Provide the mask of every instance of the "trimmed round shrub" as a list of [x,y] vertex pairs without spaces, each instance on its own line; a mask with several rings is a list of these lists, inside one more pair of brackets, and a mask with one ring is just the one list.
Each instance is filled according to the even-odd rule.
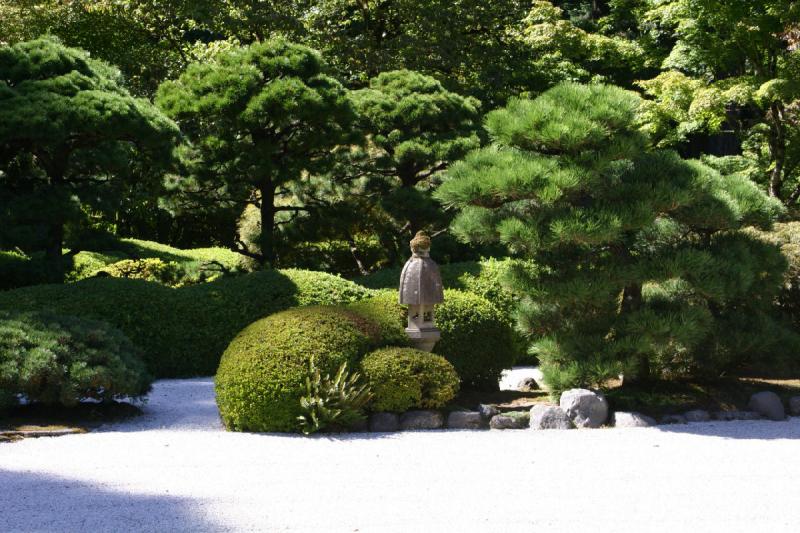
[[95,275],[105,275],[116,278],[139,279],[157,282],[167,285],[174,285],[183,277],[185,273],[179,264],[175,262],[166,262],[157,258],[148,258],[144,259],[127,259],[116,262],[105,267],[96,272]]
[[328,305],[348,303],[370,296],[370,291],[341,278],[325,273],[294,270],[269,270],[233,277],[224,277],[212,282],[178,288],[170,288],[157,283],[123,278],[95,278],[65,285],[43,285],[0,292],[0,310],[27,312],[51,311],[55,313],[103,320],[122,330],[143,352],[143,356],[151,373],[160,378],[213,375],[219,365],[220,357],[236,334],[252,322],[276,312],[300,305]]
[[452,365],[441,356],[407,347],[387,347],[372,352],[365,356],[361,363],[362,371],[369,384],[373,394],[373,399],[370,408],[374,411],[384,411],[401,412],[415,408],[433,409],[441,407],[454,398],[459,389],[459,377]]
[[139,356],[139,352],[120,331],[102,322],[65,316],[0,313],[0,405],[13,405],[20,394],[31,402],[72,406],[85,399],[108,401],[123,397],[138,397],[148,392],[152,380]]
[[305,393],[312,359],[315,367],[323,374],[335,374],[344,362],[353,368],[376,340],[378,329],[376,325],[351,311],[334,307],[300,307],[277,313],[254,323],[243,330],[230,344],[222,357],[215,381],[217,400],[223,422],[228,429],[236,431],[276,432],[290,432],[299,430],[298,417],[303,413],[300,400]]
[[486,299],[471,293],[451,289],[445,290],[444,302],[436,308],[436,323],[442,332],[441,338],[434,348],[434,352],[443,356],[454,366],[460,377],[465,388],[491,391],[498,390],[500,377],[503,370],[513,366],[515,359],[515,342],[512,329],[507,317]]
[[387,290],[380,290],[368,298],[348,305],[347,308],[375,322],[380,329],[381,346],[406,346],[411,343],[405,331],[407,316],[407,309],[399,303],[399,296],[397,291]]

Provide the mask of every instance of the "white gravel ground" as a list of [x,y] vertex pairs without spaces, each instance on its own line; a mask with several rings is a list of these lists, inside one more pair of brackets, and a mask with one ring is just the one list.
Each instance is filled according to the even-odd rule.
[[390,532],[540,531],[591,532],[799,531],[800,521],[800,418],[782,422],[723,422],[659,428],[558,431],[452,431],[312,437],[224,433],[221,429],[214,404],[212,379],[158,381],[142,418],[85,435],[25,440],[0,446],[0,531],[164,531],[250,531]]

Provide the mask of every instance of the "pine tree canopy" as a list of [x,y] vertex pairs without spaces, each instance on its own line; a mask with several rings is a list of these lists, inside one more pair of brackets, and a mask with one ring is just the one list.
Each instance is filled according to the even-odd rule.
[[752,182],[740,176],[725,176],[697,161],[683,160],[675,152],[654,150],[639,127],[638,116],[642,101],[636,94],[612,86],[563,83],[532,100],[513,99],[506,108],[489,113],[485,122],[493,144],[473,152],[453,166],[435,196],[460,210],[452,229],[466,240],[482,242],[500,241],[518,254],[534,259],[543,271],[534,277],[520,269],[509,282],[526,298],[519,317],[522,330],[533,337],[532,351],[539,356],[548,382],[556,390],[575,385],[594,385],[620,373],[644,378],[648,372],[677,373],[696,370],[704,357],[703,368],[718,372],[736,358],[720,333],[747,304],[768,306],[780,286],[784,262],[775,247],[739,230],[748,226],[767,227],[782,210],[780,203],[766,196]]
[[[55,259],[61,256],[64,226],[78,212],[73,200],[82,193],[88,197],[101,195],[110,178],[126,176],[133,157],[149,156],[152,161],[169,163],[178,131],[176,125],[146,100],[132,97],[124,87],[118,71],[106,63],[90,58],[86,52],[66,47],[50,37],[11,46],[0,46],[0,187],[5,188],[12,205],[0,205],[8,221],[24,219],[43,222],[46,234],[44,240],[48,257]],[[18,213],[22,204],[37,209],[37,213]],[[25,199],[37,198],[33,205]]]
[[290,195],[289,185],[297,182],[305,172],[323,172],[331,163],[330,151],[349,137],[355,114],[347,92],[339,82],[325,74],[325,68],[319,52],[278,38],[246,47],[221,52],[213,61],[193,63],[177,81],[165,82],[158,91],[157,104],[176,119],[190,142],[183,155],[191,176],[181,186],[213,209],[224,203],[239,205],[239,212],[250,202],[260,206],[262,220],[261,253],[266,261],[274,260],[274,221],[276,212],[303,208],[299,206],[275,204],[278,198]]

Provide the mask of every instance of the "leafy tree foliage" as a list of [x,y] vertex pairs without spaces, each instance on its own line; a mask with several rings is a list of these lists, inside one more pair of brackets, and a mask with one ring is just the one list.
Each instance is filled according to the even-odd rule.
[[223,52],[212,61],[193,63],[178,80],[164,83],[158,92],[157,103],[166,113],[175,118],[190,142],[182,154],[188,173],[178,184],[189,206],[203,210],[237,213],[250,204],[258,206],[261,230],[257,250],[248,249],[240,242],[240,251],[270,264],[275,261],[276,217],[278,213],[303,211],[308,208],[291,202],[296,196],[294,188],[300,186],[308,174],[324,172],[332,163],[331,150],[348,139],[355,114],[347,93],[340,83],[324,73],[324,65],[319,53],[307,47],[277,39]]
[[114,182],[131,179],[130,169],[133,159],[161,164],[169,163],[178,132],[176,125],[145,100],[132,97],[124,87],[118,71],[106,63],[92,59],[83,51],[65,47],[56,40],[48,38],[0,48],[0,192],[3,192],[0,210],[6,222],[0,234],[0,247],[46,250],[47,258],[54,262],[61,258],[66,223],[79,221],[83,215],[82,201],[91,202],[115,192]]
[[[782,208],[743,177],[724,176],[697,161],[685,161],[672,151],[652,150],[636,123],[642,100],[633,93],[609,86],[560,84],[534,100],[512,100],[507,107],[488,114],[486,124],[494,144],[471,154],[449,171],[449,178],[436,193],[439,198],[462,209],[453,226],[465,239],[503,241],[512,251],[533,259],[541,270],[539,274],[517,268],[510,282],[525,297],[519,317],[522,329],[533,337],[532,351],[540,357],[547,380],[554,389],[599,383],[621,372],[644,379],[652,373],[716,372],[738,361],[740,345],[726,343],[726,330],[745,323],[746,313],[767,320],[765,313],[780,285],[785,262],[774,247],[737,230],[748,225],[768,226]],[[748,329],[750,346],[764,347],[771,340]]]

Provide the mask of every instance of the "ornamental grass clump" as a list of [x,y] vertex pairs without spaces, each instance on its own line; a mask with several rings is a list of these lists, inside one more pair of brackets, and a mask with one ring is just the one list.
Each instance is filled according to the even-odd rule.
[[305,385],[305,394],[300,400],[301,414],[298,418],[299,428],[306,435],[320,431],[341,431],[349,429],[366,420],[364,411],[372,396],[369,386],[363,382],[359,373],[349,373],[346,362],[341,365],[333,378],[328,374],[323,375],[311,359]]
[[[768,310],[780,287],[785,263],[777,248],[739,230],[749,226],[768,228],[783,208],[744,177],[723,175],[698,161],[684,160],[675,152],[655,149],[639,128],[638,117],[643,100],[634,93],[610,86],[562,83],[533,100],[514,99],[504,108],[487,114],[486,127],[494,143],[453,166],[435,195],[446,204],[461,208],[452,228],[461,238],[475,242],[499,242],[538,265],[537,273],[514,267],[510,287],[521,296],[519,326],[532,337],[531,351],[538,356],[549,387],[556,392],[570,387],[598,385],[622,372],[627,380],[682,374],[715,375],[740,363],[754,346],[760,354],[777,348],[765,329],[745,325],[771,321]],[[748,344],[732,343],[729,332],[745,326]]]

